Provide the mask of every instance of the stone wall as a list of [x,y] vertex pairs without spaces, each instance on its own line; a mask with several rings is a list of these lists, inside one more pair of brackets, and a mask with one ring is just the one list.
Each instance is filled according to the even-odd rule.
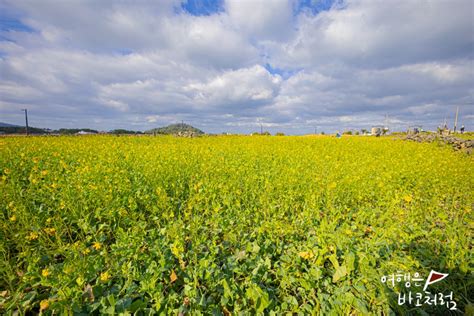
[[454,136],[448,136],[436,134],[415,134],[413,135],[408,135],[403,139],[407,140],[419,142],[441,142],[451,146],[456,150],[460,150],[469,154],[471,154],[473,150],[474,144],[474,140],[469,140],[458,138]]

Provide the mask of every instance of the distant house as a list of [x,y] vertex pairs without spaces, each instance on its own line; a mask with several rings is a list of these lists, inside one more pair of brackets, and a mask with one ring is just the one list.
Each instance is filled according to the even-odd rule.
[[379,136],[382,135],[384,127],[385,126],[373,126],[371,129],[371,135]]
[[79,131],[75,134],[78,135],[92,135],[96,134],[96,133],[88,131],[80,130],[82,131]]

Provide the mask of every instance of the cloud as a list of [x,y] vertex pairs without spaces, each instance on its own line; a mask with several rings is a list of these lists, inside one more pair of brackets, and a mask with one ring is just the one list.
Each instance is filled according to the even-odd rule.
[[292,5],[290,1],[272,0],[238,1],[240,0],[228,0],[226,3],[226,10],[233,24],[237,27],[252,40],[283,40],[289,37],[293,30],[292,19],[293,19],[292,10]]
[[226,1],[218,8],[204,8],[205,14],[196,14],[180,1],[169,0],[158,3],[131,4],[126,2],[69,1],[65,4],[54,1],[5,1],[0,7],[14,24],[0,28],[0,112],[3,121],[22,123],[21,107],[30,109],[32,125],[56,128],[78,126],[102,129],[125,128],[145,129],[184,120],[210,132],[251,132],[263,126],[274,132],[300,133],[313,132],[315,127],[327,131],[366,127],[388,121],[400,129],[415,123],[433,129],[446,118],[452,118],[457,105],[461,106],[461,119],[468,129],[473,128],[474,58],[473,5],[471,1],[456,1],[449,4],[439,1],[414,2],[410,1],[382,2],[352,0],[306,6],[297,1]]
[[212,106],[222,108],[228,108],[230,106],[238,106],[242,109],[248,107],[253,108],[261,104],[271,103],[277,94],[282,80],[279,75],[272,75],[263,67],[258,65],[248,68],[242,68],[235,71],[227,71],[219,75],[204,83],[192,83],[185,87],[185,91],[190,92],[194,103],[204,107]]
[[342,5],[334,6],[332,10],[322,12],[316,15],[302,13],[298,18],[298,32],[294,38],[285,45],[272,44],[267,48],[273,53],[275,64],[280,67],[304,67],[319,66],[329,63],[348,63],[363,67],[391,67],[414,63],[465,58],[472,59],[474,54],[473,5],[471,1],[455,1],[449,4],[443,1],[426,1],[422,2],[404,1],[394,1],[386,2],[349,0]]

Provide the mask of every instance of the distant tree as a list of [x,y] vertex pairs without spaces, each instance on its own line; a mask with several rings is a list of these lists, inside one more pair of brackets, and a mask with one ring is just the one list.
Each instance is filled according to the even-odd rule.
[[131,134],[142,134],[142,132],[141,131],[137,131],[122,129],[115,129],[108,132],[111,134],[117,135],[126,134],[130,135]]
[[323,131],[322,130],[321,135],[325,135],[325,132]]
[[279,136],[284,136],[286,135],[282,132],[278,132],[274,135]]
[[[0,132],[3,134],[23,134],[27,131],[25,131],[25,127],[17,126],[3,126],[5,127],[0,127]],[[44,129],[32,127],[29,127],[29,133],[32,134],[48,134],[49,132]]]
[[342,134],[347,135],[352,135],[352,131],[346,131]]
[[267,131],[263,131],[265,132],[254,132],[249,135],[253,136],[271,136],[271,133]]
[[368,130],[366,129],[361,129],[361,133],[363,134],[367,134],[368,132]]
[[356,130],[355,135],[359,135],[360,134],[358,130],[357,132]]

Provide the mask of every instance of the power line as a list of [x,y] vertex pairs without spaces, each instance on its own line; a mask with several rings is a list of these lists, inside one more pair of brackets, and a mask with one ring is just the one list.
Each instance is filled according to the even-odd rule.
[[455,118],[454,127],[454,133],[456,133],[458,119],[459,107],[460,106],[457,106]]
[[30,135],[29,134],[28,119],[27,109],[23,109],[21,110],[25,112],[25,120],[26,132],[26,136]]

